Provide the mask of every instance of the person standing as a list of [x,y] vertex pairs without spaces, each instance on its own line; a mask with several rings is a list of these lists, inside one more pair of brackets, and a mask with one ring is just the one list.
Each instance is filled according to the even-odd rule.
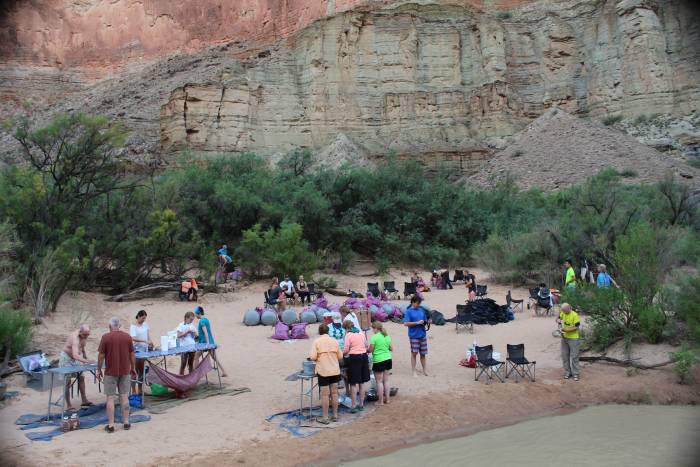
[[576,288],[576,277],[574,269],[571,260],[566,260],[564,264],[566,270],[565,275],[565,288]]
[[[194,312],[198,322],[198,327],[197,332],[198,338],[197,342],[201,344],[216,344],[212,333],[209,319],[204,316],[204,310],[202,306],[196,307]],[[226,377],[227,375],[224,368],[221,364],[216,355],[215,349],[211,349],[210,352],[213,359],[221,371],[221,377]],[[197,351],[195,360],[199,360],[203,352]]]
[[390,395],[389,376],[392,365],[392,357],[391,352],[393,349],[391,342],[391,338],[384,328],[382,323],[378,321],[372,321],[372,328],[374,333],[370,339],[370,343],[368,351],[372,354],[373,365],[372,369],[374,373],[377,387],[378,405],[389,404]]
[[[177,336],[177,347],[191,347],[196,344],[197,332],[193,323],[195,316],[193,312],[189,311],[184,316],[183,322],[176,328]],[[181,354],[181,358],[180,375],[184,375],[184,370],[187,365],[190,374],[193,370],[195,353],[193,350],[192,352],[185,352]]]
[[607,273],[605,264],[598,264],[598,274],[596,280],[596,284],[598,288],[609,288],[612,283],[616,287],[618,287],[617,283],[613,280],[611,276]]
[[[95,363],[87,357],[85,347],[87,339],[90,334],[90,327],[86,324],[82,324],[77,331],[72,332],[67,339],[59,358],[59,367],[78,366]],[[84,376],[81,372],[78,377],[78,391],[82,399],[82,406],[91,406],[94,404],[88,400],[86,395],[85,380]],[[66,377],[66,385],[64,391],[64,395],[68,411],[78,410],[71,405],[70,390],[70,378]]]
[[[370,381],[369,365],[367,351],[367,342],[364,332],[353,332],[354,324],[349,320],[345,320],[343,326],[346,331],[343,353],[346,357],[345,360],[347,371],[347,381],[353,408],[349,410],[351,414],[364,410],[365,388],[365,384]],[[359,389],[359,400],[357,395]]]
[[330,421],[338,422],[338,393],[337,384],[340,379],[340,368],[339,363],[343,355],[336,340],[328,336],[328,326],[323,323],[319,325],[319,337],[313,342],[309,360],[316,361],[316,371],[321,400],[322,414],[322,418],[317,419],[318,423],[329,424],[328,414],[329,410],[329,396],[332,407],[333,416]]
[[411,351],[411,365],[413,376],[417,377],[416,368],[416,361],[419,353],[423,374],[428,377],[426,358],[428,351],[426,326],[426,315],[425,310],[421,305],[422,300],[416,296],[411,298],[411,303],[404,314],[403,322],[404,326],[408,327],[408,336],[410,341]]
[[466,270],[465,281],[465,286],[468,292],[468,302],[472,302],[476,300],[476,279],[475,275]]
[[[97,377],[104,380],[106,399],[106,409],[109,423],[105,426],[105,431],[109,433],[114,432],[114,402],[117,392],[119,393],[123,427],[124,431],[131,428],[129,421],[129,389],[131,376],[136,376],[134,346],[130,335],[120,330],[121,323],[119,317],[112,317],[109,322],[109,332],[102,336],[98,349]],[[106,368],[104,378],[101,370],[106,362]]]
[[[151,339],[149,326],[146,322],[147,314],[145,310],[139,310],[136,315],[136,319],[135,323],[130,325],[129,333],[132,338],[135,352],[147,352],[149,349],[154,347],[153,343]],[[137,359],[136,364],[137,382],[132,384],[132,391],[136,394],[142,393],[142,382],[140,378],[142,377],[144,371],[145,359]]]
[[561,305],[561,311],[557,322],[561,327],[562,336],[561,349],[561,353],[564,371],[564,379],[568,379],[572,377],[575,381],[579,381],[580,374],[579,363],[580,337],[579,333],[580,323],[580,319],[577,313],[573,311],[570,304],[566,303]]

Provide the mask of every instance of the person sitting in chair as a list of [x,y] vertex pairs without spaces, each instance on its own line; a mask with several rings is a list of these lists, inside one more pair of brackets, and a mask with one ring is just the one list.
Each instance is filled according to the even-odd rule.
[[297,297],[294,287],[294,283],[287,274],[284,279],[280,284],[279,284],[283,291],[287,300],[295,301]]
[[542,307],[546,311],[553,307],[552,295],[549,288],[547,287],[545,283],[540,283],[538,287],[535,290],[535,296],[531,298],[533,298],[533,302],[532,307],[536,316],[538,312],[538,307]]
[[302,306],[306,300],[310,305],[310,293],[308,288],[308,284],[306,283],[303,275],[300,275],[297,282],[296,286],[296,290],[301,301]]

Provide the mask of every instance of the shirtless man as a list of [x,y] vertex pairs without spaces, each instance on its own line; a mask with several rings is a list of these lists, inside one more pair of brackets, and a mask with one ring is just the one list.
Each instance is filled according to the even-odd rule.
[[[90,334],[90,327],[84,323],[78,330],[70,334],[60,355],[59,365],[61,367],[96,363],[87,358],[85,348],[86,341]],[[82,399],[82,406],[90,406],[94,404],[88,400],[86,396],[84,376],[81,374],[79,378],[79,392]],[[69,380],[66,379],[65,395],[64,395],[67,406],[67,410],[77,410],[71,405],[70,394],[70,387]]]

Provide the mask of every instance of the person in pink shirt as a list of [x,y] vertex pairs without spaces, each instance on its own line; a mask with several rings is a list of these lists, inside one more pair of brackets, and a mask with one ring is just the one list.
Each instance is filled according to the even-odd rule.
[[[345,355],[345,359],[347,370],[347,376],[351,399],[353,407],[349,413],[355,413],[364,409],[365,389],[365,383],[370,381],[369,363],[367,353],[367,342],[364,333],[360,332],[352,332],[354,328],[352,321],[347,320],[342,324],[346,331],[343,353]],[[359,385],[359,400],[356,400],[358,389]]]

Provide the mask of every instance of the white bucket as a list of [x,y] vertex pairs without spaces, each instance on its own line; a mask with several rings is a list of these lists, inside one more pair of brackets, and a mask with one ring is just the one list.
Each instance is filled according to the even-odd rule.
[[161,350],[163,351],[167,351],[169,348],[169,336],[161,336]]

